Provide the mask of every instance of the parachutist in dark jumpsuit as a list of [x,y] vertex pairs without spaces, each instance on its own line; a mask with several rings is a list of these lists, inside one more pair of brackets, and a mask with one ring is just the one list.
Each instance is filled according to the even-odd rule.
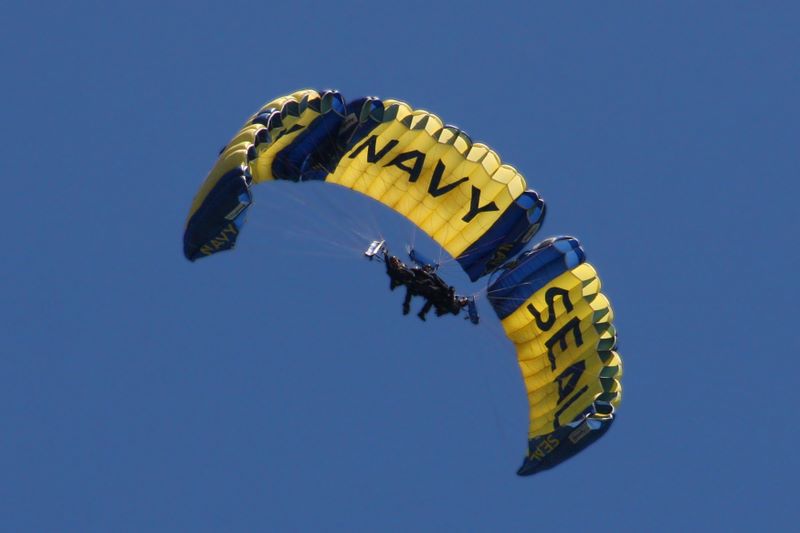
[[458,315],[463,307],[467,305],[468,301],[466,297],[456,295],[454,287],[447,285],[435,272],[435,268],[430,265],[425,265],[421,268],[408,268],[399,258],[390,255],[384,250],[384,257],[387,273],[390,278],[390,291],[403,284],[407,288],[402,307],[404,316],[409,313],[411,300],[415,296],[421,296],[427,300],[417,316],[425,322],[427,313],[435,307],[437,317],[449,313]]
[[414,278],[412,271],[396,256],[390,256],[384,251],[384,256],[387,273],[390,278],[390,290],[394,290],[397,286],[406,285]]
[[418,314],[419,318],[424,321],[426,315],[434,306],[436,311],[436,316],[442,316],[449,313],[458,315],[464,307],[468,305],[469,299],[464,296],[456,295],[454,287],[448,285],[435,273],[435,269],[430,265],[426,265],[419,269],[414,269],[415,277],[415,281],[418,283],[417,292],[427,300],[425,304]]
[[406,293],[403,304],[403,315],[408,314],[410,310],[410,303],[411,299],[415,294],[411,285],[414,280],[414,272],[404,264],[398,257],[389,255],[384,250],[384,257],[387,273],[390,278],[390,290],[394,290],[397,287],[402,285],[406,286]]
[[425,265],[421,268],[413,269],[414,275],[415,290],[426,299],[426,302],[420,311],[417,316],[424,321],[426,315],[434,305],[437,309],[437,316],[441,316],[438,311],[448,289],[448,287],[440,277],[435,273],[435,269],[430,265]]
[[465,296],[456,295],[454,287],[450,286],[447,291],[446,296],[444,299],[435,302],[436,308],[436,316],[442,316],[445,314],[450,313],[454,315],[458,315],[464,307],[468,305],[469,299]]

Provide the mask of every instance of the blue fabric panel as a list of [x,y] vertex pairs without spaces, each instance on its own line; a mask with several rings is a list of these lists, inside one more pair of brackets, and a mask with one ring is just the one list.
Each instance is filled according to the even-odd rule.
[[[521,476],[531,475],[553,467],[572,457],[604,435],[611,426],[615,418],[614,417],[605,420],[589,418],[580,424],[562,426],[551,433],[529,440],[529,453],[517,473]],[[574,443],[569,436],[584,424],[588,425],[583,429],[587,432]]]
[[431,265],[438,268],[438,263],[434,261],[412,248],[409,248],[408,253],[411,260],[416,264],[421,267],[427,265]]
[[266,127],[269,123],[269,119],[272,114],[280,112],[278,110],[271,109],[258,114],[251,122],[251,124],[260,124]]
[[[192,261],[207,255],[232,248],[244,223],[246,211],[252,201],[247,178],[242,168],[234,168],[220,178],[216,185],[212,188],[200,206],[188,222],[184,235],[184,256]],[[201,251],[204,247],[208,253]]]
[[342,156],[355,145],[357,141],[364,137],[381,123],[372,116],[377,108],[383,110],[382,103],[378,100],[371,97],[357,99],[347,104],[343,110],[344,116],[339,122],[338,129],[334,134],[322,140],[317,150],[309,155],[304,164],[302,171],[302,177],[303,181],[316,180],[323,180],[337,167]]
[[357,141],[364,137],[380,123],[374,116],[378,108],[382,110],[382,103],[374,98],[360,98],[346,105],[340,94],[332,92],[329,98],[330,106],[323,114],[315,120],[291,143],[277,154],[273,162],[272,170],[274,178],[295,181],[324,180],[337,165],[345,152],[354,146]]
[[374,97],[368,97],[355,100],[347,105],[347,114],[354,113],[359,117],[358,125],[352,133],[348,131],[340,133],[339,143],[342,148],[342,153],[350,150],[355,146],[377,127],[381,123],[383,116],[383,105],[382,101]]
[[571,237],[557,237],[542,242],[516,259],[488,288],[488,297],[499,318],[504,319],[512,313],[533,294],[555,278],[585,261],[585,255],[578,241]]
[[328,158],[327,153],[335,148],[335,139],[344,118],[345,104],[341,95],[332,92],[330,98],[331,106],[325,113],[313,121],[288,145],[275,156],[272,166],[272,173],[275,179],[280,179],[294,181],[318,179],[323,179],[328,172],[315,164],[323,161]]
[[538,230],[543,222],[546,211],[544,202],[534,190],[527,190],[519,197],[515,203],[509,206],[503,214],[486,233],[456,258],[472,282],[501,266],[505,261],[518,253]]

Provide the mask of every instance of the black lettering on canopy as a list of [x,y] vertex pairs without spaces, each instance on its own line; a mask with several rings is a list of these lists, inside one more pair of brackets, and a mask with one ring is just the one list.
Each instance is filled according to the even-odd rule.
[[[416,150],[398,154],[389,162],[383,166],[394,166],[408,173],[410,183],[418,181],[424,165],[426,154]],[[377,135],[372,135],[359,145],[347,157],[351,159],[356,158],[362,151],[367,150],[367,162],[375,163],[381,160],[400,142],[396,139],[389,140],[380,150],[377,145]],[[441,186],[441,182],[447,167],[439,160],[434,170],[427,192],[434,198],[448,193],[463,183],[469,181],[469,177],[463,177],[452,183]],[[470,207],[467,213],[462,217],[462,221],[469,223],[480,213],[490,212],[499,210],[495,202],[491,201],[483,206],[480,202],[481,190],[473,185],[471,189]]]
[[584,386],[575,394],[571,397],[566,402],[554,415],[554,429],[561,427],[560,417],[578,398],[588,391],[588,386]]
[[556,370],[555,356],[553,348],[557,343],[562,352],[568,348],[567,341],[567,336],[572,330],[576,346],[581,346],[583,342],[580,326],[580,321],[578,317],[574,317],[568,322],[551,337],[544,342],[547,348],[547,353],[550,364],[551,371]]
[[542,320],[541,312],[536,309],[532,303],[527,305],[527,309],[533,317],[538,328],[543,331],[549,330],[553,325],[557,316],[554,306],[556,297],[560,296],[564,307],[567,313],[573,311],[573,306],[568,296],[569,290],[559,287],[552,287],[545,292],[545,300],[547,304],[548,314],[547,320]]
[[470,206],[469,210],[466,215],[462,219],[463,221],[469,223],[478,214],[483,212],[498,211],[499,209],[493,200],[492,202],[480,207],[480,200],[481,190],[472,184]]
[[567,368],[567,369],[555,378],[558,386],[558,393],[559,395],[557,403],[558,405],[571,394],[573,393],[580,379],[586,368],[585,360],[581,360]]
[[463,177],[452,183],[439,187],[442,178],[446,168],[443,162],[439,159],[435,169],[428,188],[428,193],[434,198],[445,194],[449,192],[459,185],[469,180],[469,177]]
[[367,162],[371,163],[375,163],[380,160],[393,148],[400,142],[396,139],[389,140],[379,151],[377,148],[377,135],[372,135],[355,149],[347,158],[354,159],[366,148],[367,148]]
[[[413,151],[400,153],[392,160],[384,165],[386,167],[391,166],[395,166],[408,173],[409,175],[409,182],[416,182],[418,179],[422,170],[425,159],[425,154],[416,150],[411,150]],[[405,163],[410,160],[414,161],[413,166],[406,165]]]

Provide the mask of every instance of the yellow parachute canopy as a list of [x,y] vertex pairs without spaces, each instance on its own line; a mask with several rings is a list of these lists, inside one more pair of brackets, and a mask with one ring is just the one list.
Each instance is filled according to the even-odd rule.
[[551,238],[522,253],[544,219],[546,205],[514,167],[504,164],[490,147],[473,141],[463,131],[443,123],[437,116],[399,101],[367,97],[348,102],[336,91],[319,92],[306,89],[276,99],[259,108],[225,147],[195,197],[187,219],[184,237],[184,253],[191,261],[234,247],[252,200],[252,185],[276,180],[328,182],[357,191],[404,215],[454,257],[473,281],[494,271],[500,274],[488,287],[489,300],[516,350],[530,405],[528,452],[518,474],[529,475],[560,463],[603,435],[613,422],[621,396],[622,369],[609,301],[600,291],[600,281],[576,239],[568,237]]
[[249,185],[279,179],[297,181],[322,180],[355,190],[401,213],[435,240],[459,262],[473,280],[494,270],[508,257],[519,251],[538,230],[544,215],[544,203],[534,191],[526,189],[525,179],[512,167],[502,163],[497,154],[484,144],[474,143],[462,130],[446,125],[434,115],[398,101],[363,98],[347,104],[339,93],[304,90],[271,101],[253,115],[225,148],[192,202],[184,242],[184,252],[190,260],[231,248],[244,220],[239,218],[250,201]]

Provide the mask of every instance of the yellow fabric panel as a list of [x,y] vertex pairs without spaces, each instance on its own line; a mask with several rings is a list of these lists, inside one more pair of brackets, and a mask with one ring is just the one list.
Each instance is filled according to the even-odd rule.
[[620,380],[623,375],[623,365],[619,354],[615,351],[612,350],[607,353],[610,355],[610,360],[605,362],[605,367],[609,377],[613,377]]
[[[397,143],[375,163],[367,163],[368,148],[361,149],[362,140],[342,158],[338,166],[325,180],[360,192],[390,207],[406,217],[435,240],[453,256],[457,256],[484,234],[504,211],[526,188],[524,179],[513,167],[502,165],[498,156],[483,144],[474,144],[463,132],[445,125],[438,117],[423,110],[414,110],[405,103],[388,99],[384,103],[384,122],[374,129],[367,138],[376,135],[375,151],[380,152],[391,140]],[[408,171],[390,163],[400,154],[407,154],[418,151],[424,158],[416,181],[412,182]],[[469,222],[462,220],[470,211],[473,187],[480,189],[479,208],[495,203],[497,210],[479,212]],[[410,155],[401,164],[410,169],[417,163],[417,158]],[[439,164],[444,166],[435,185],[432,181]],[[348,157],[357,149],[361,151],[353,158]]]
[[617,384],[618,388],[613,394],[607,395],[601,395],[600,398],[608,397],[607,401],[613,405],[616,409],[622,401],[622,390],[621,385],[618,380],[615,380],[616,384]]
[[281,110],[287,102],[296,102],[303,107],[307,106],[309,100],[314,99],[319,99],[320,95],[317,91],[310,89],[302,89],[285,96],[281,96],[261,106],[255,114],[251,115],[245,124],[246,125],[250,124],[255,117],[269,110]]
[[[251,116],[245,124],[234,136],[219,156],[214,166],[208,174],[194,198],[187,220],[188,221],[200,206],[210,190],[214,187],[222,176],[234,168],[247,166],[247,155],[249,148],[253,146],[257,133],[266,128],[260,124],[252,124],[252,120],[258,115],[269,109],[282,110],[286,109],[286,113],[281,112],[282,126],[269,133],[276,135],[282,130],[287,129],[293,125],[299,123],[305,126],[319,114],[307,108],[309,100],[315,98],[319,99],[319,94],[312,90],[301,90],[286,96],[280,97],[262,106],[257,113]],[[265,143],[257,148],[257,154],[268,155],[263,161],[257,160],[251,163],[249,168],[254,181],[259,182],[272,179],[269,169],[275,152],[290,142],[284,138],[273,144]],[[300,112],[301,116],[297,117],[290,113],[288,108],[287,103],[297,104],[297,109],[291,112]],[[292,140],[298,133],[285,136]]]
[[623,367],[620,356],[613,350],[605,353],[611,357],[606,361],[603,373],[603,382],[607,392],[600,397],[609,402],[616,408],[621,401],[622,395],[622,390],[620,382],[623,375]]
[[[570,346],[569,350],[556,352],[556,360],[558,364],[556,371],[552,371],[545,347],[538,342],[534,343],[537,347],[541,347],[541,351],[533,357],[534,351],[532,350],[526,354],[530,358],[523,360],[520,354],[522,348],[518,345],[518,362],[526,384],[526,388],[529,392],[552,382],[554,378],[566,368],[577,362],[597,353],[595,338],[599,337],[595,331],[593,335],[593,326],[589,324],[589,330],[581,333],[583,340],[582,346]],[[527,343],[526,346],[533,346],[533,343]]]
[[[560,425],[568,423],[584,410],[598,396],[605,391],[599,377],[602,363],[596,356],[585,361],[586,369],[575,386],[575,391],[583,391],[577,400],[567,405],[568,398],[562,401],[562,406],[558,404],[559,395],[557,382],[553,382],[529,395],[530,411],[530,419],[529,438],[551,432],[553,428],[557,411]],[[561,410],[564,405],[566,409]]]
[[[570,271],[566,272],[535,293],[513,313],[504,319],[502,323],[507,335],[511,336],[516,334],[525,335],[521,330],[528,327],[530,320],[530,315],[526,305],[531,304],[538,309],[547,309],[545,297],[547,290],[552,287],[560,287],[568,290],[568,298],[574,303],[584,298],[591,300],[599,291],[601,286],[595,270],[590,264],[584,263]],[[563,302],[557,301],[556,311],[563,306]]]
[[234,146],[228,147],[219,157],[200,187],[193,200],[186,222],[191,218],[200,206],[210,190],[214,187],[221,177],[234,168],[243,167],[246,160],[247,148],[246,143],[241,143]]
[[[391,207],[411,220],[419,226],[419,221],[410,217],[411,212],[425,197],[427,192],[421,179],[414,183],[408,182],[408,173],[396,167],[386,167],[383,171],[389,173],[397,187],[405,192],[397,198]],[[416,150],[425,154],[434,146],[435,140],[430,136],[419,131],[407,130],[398,138],[399,142],[386,159],[388,162],[392,154]],[[429,168],[428,163],[432,159],[426,156],[422,174]]]
[[[281,109],[281,125],[268,128],[270,140],[261,144],[256,147],[256,158],[250,162],[250,168],[255,184],[274,179],[272,172],[272,166],[275,156],[305,130],[308,125],[321,114],[307,106],[308,102],[311,98],[319,98],[319,94],[313,91],[301,91],[288,97],[281,98],[281,107],[272,105],[275,101],[263,107],[262,110],[271,109]],[[297,126],[301,127],[290,133],[284,133]],[[297,104],[296,108],[286,104]]]
[[[396,178],[384,172],[384,168],[379,165],[368,163],[365,157],[349,158],[348,156],[352,151],[344,156],[332,175],[325,180],[352,189],[357,181],[365,172],[381,179],[386,183],[387,189],[394,185]],[[402,104],[386,110],[385,116],[401,117],[397,120],[385,122],[374,129],[371,134],[383,139],[399,139],[408,129],[401,121],[403,117],[410,115],[411,110],[407,105]],[[398,193],[388,194],[386,198],[370,196],[393,208],[402,195],[403,190]],[[383,105],[388,106],[390,101],[386,101]],[[406,174],[398,169],[398,173]],[[397,146],[403,146],[402,142]],[[383,158],[388,161],[388,157]]]
[[[468,151],[466,155],[466,159],[470,162],[479,163],[491,153],[491,149],[484,144],[480,143],[475,143]],[[490,173],[489,171],[486,172]]]
[[584,285],[584,280],[574,275],[572,271],[568,271],[556,278],[531,296],[513,313],[504,319],[502,323],[508,337],[516,344],[523,344],[544,333],[537,325],[528,309],[528,305],[532,305],[536,309],[541,311],[543,320],[549,318],[549,308],[544,296],[551,287],[558,287],[568,290],[566,297],[575,308],[572,314],[566,312],[564,299],[559,296],[554,301],[553,307],[556,313],[559,313],[555,327],[551,327],[550,330],[556,329],[577,314],[583,317],[590,315],[596,311],[607,309],[608,305],[600,306],[594,303],[597,293],[593,291],[599,288],[599,284],[591,284]]
[[[566,340],[571,342],[575,334],[579,333],[582,339],[582,344],[591,344],[596,350],[602,339],[602,330],[598,331],[598,327],[604,328],[604,325],[596,325],[595,316],[590,306],[581,305],[583,312],[577,308],[571,313],[558,318],[551,329],[521,343],[516,343],[519,363],[525,363],[529,373],[536,372],[541,368],[537,362],[546,355],[548,350],[545,343],[554,333],[563,330],[567,332]],[[576,317],[580,319],[578,331],[574,334],[569,323]],[[554,349],[553,352],[557,358],[561,350]],[[531,327],[535,329],[536,325],[532,322]]]
[[[525,378],[525,385],[529,399],[531,420],[536,420],[536,426],[540,427],[543,423],[553,421],[555,412],[567,405],[572,394],[565,394],[563,398],[559,398],[559,391],[563,383],[559,384],[559,376],[563,382],[568,382],[571,376],[570,369],[575,365],[581,365],[580,379],[575,386],[575,393],[587,384],[591,385],[592,395],[585,392],[579,395],[572,406],[577,406],[575,413],[582,411],[602,392],[609,390],[615,380],[603,377],[606,367],[596,350],[592,349],[591,345],[587,344],[580,347],[574,348],[568,351],[569,356],[557,358],[559,365],[554,373],[548,365],[537,373]],[[560,416],[560,423],[569,423],[575,415],[565,416]],[[549,427],[548,431],[552,431],[553,427]],[[560,355],[567,356],[566,352]],[[569,409],[565,413],[570,414]]]
[[556,378],[566,369],[577,363],[582,363],[586,365],[585,376],[591,368],[597,367],[593,378],[599,379],[601,370],[605,368],[605,364],[589,342],[579,347],[571,347],[557,358],[558,366],[555,371],[551,371],[548,365],[537,373],[525,378],[526,389],[533,408],[533,403],[548,395],[553,394],[557,385]]
[[[468,236],[459,234],[458,215],[465,205],[469,205],[471,198],[471,191],[465,187],[459,187],[449,194],[449,201],[443,202],[436,210],[430,209],[428,217],[433,220],[426,219],[422,222],[437,242],[450,242],[451,246],[467,248],[471,242]],[[479,161],[475,161],[456,151],[451,150],[443,155],[443,161],[447,166],[449,176],[454,176],[446,182],[451,182],[469,176],[471,183],[487,183],[491,178]],[[466,155],[477,155],[482,157],[487,155],[488,148],[482,145],[487,150],[482,153],[471,149]],[[452,243],[451,239],[458,240]],[[482,197],[487,194],[483,192]],[[492,222],[485,228],[490,226]]]
[[[411,212],[409,218],[420,220],[420,225],[427,224],[427,231],[434,234],[440,229],[444,222],[437,223],[427,223],[426,217],[430,215],[431,209],[441,216],[442,221],[447,221],[454,217],[463,206],[469,204],[469,195],[461,186],[438,198],[435,198],[426,193],[421,197],[425,208],[421,214]],[[441,161],[445,166],[446,170],[441,181],[445,184],[454,182],[462,177],[469,176],[470,172],[464,173],[464,163],[468,163],[459,153],[445,145],[436,142],[430,137],[430,148],[423,150],[426,154],[426,161]]]
[[[502,322],[505,331],[516,347],[520,369],[524,380],[530,406],[529,439],[552,432],[559,425],[569,423],[597,401],[618,405],[621,398],[620,378],[622,374],[622,361],[614,349],[616,342],[615,330],[612,324],[613,314],[607,297],[600,292],[601,284],[593,267],[586,262],[557,277],[532,295]],[[543,328],[537,323],[533,312],[527,308],[529,304],[538,312]],[[546,294],[553,288],[561,290],[547,301]],[[599,419],[608,415],[596,414]]]
[[604,380],[600,378],[598,367],[602,368],[598,360],[594,360],[595,364],[582,375],[576,386],[576,393],[580,390],[580,396],[570,404],[567,397],[563,401],[563,407],[558,405],[559,397],[557,383],[552,383],[550,387],[546,387],[529,396],[530,410],[530,417],[529,438],[552,432],[556,426],[556,413],[558,413],[558,422],[560,426],[570,422],[596,400],[607,392],[606,383],[614,383],[614,390],[620,390],[619,382],[615,380]]
[[251,124],[244,127],[229,141],[224,150],[223,154],[232,150],[244,149],[245,153],[254,140],[256,135],[259,130],[263,129],[263,126],[259,124]]

